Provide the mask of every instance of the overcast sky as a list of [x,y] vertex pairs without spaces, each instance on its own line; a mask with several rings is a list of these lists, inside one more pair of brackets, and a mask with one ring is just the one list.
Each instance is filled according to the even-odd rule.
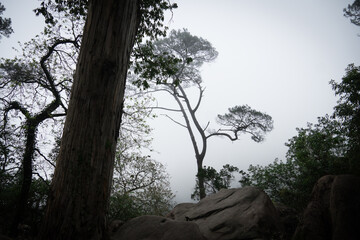
[[[204,38],[211,42],[219,53],[218,59],[202,68],[202,75],[206,89],[204,98],[198,114],[204,127],[208,121],[214,122],[216,115],[225,113],[228,107],[246,104],[257,110],[266,112],[274,118],[274,130],[268,134],[264,143],[253,143],[248,136],[243,136],[240,141],[230,142],[225,138],[210,138],[204,164],[219,169],[227,162],[244,170],[251,164],[265,165],[273,162],[275,158],[284,159],[287,148],[284,144],[297,133],[296,127],[306,127],[307,122],[317,122],[317,117],[332,113],[333,107],[337,102],[329,83],[331,79],[340,81],[349,63],[360,64],[360,40],[358,36],[360,29],[343,16],[343,9],[352,1],[336,0],[305,0],[301,1],[281,0],[228,0],[224,1],[212,0],[179,0],[170,25],[171,29],[187,28],[190,33]],[[187,131],[163,116],[153,120],[154,132],[154,147],[159,153],[155,158],[166,164],[172,179],[172,186],[177,195],[177,202],[188,201],[195,182],[196,166],[195,155]]]
[[[268,135],[263,143],[252,142],[248,136],[242,136],[241,140],[233,143],[224,138],[210,138],[204,164],[219,169],[223,165],[228,163],[246,170],[251,163],[265,165],[273,162],[275,158],[284,159],[287,149],[284,144],[287,140],[296,135],[296,127],[306,127],[307,122],[316,122],[317,117],[332,113],[336,100],[328,81],[332,79],[340,81],[345,72],[346,66],[351,63],[360,64],[360,29],[343,16],[343,10],[352,0],[304,0],[300,1],[280,0],[177,0],[178,9],[174,10],[172,20],[165,23],[172,29],[187,28],[191,34],[204,38],[211,42],[219,53],[218,59],[202,68],[202,76],[206,89],[202,104],[198,112],[198,117],[204,126],[210,121],[214,124],[216,115],[225,113],[228,107],[246,104],[257,110],[265,112],[272,116],[274,121],[274,130]],[[160,116],[150,123],[153,127],[154,149],[159,153],[152,155],[155,159],[165,164],[171,177],[171,185],[176,197],[177,202],[189,201],[195,182],[196,167],[195,156],[187,131],[164,117]],[[35,17],[32,9],[38,6],[38,0],[1,0],[6,8],[5,17],[11,17],[15,33],[9,38],[2,38],[0,44],[0,57],[12,57],[15,53],[11,48],[17,46],[17,41],[25,42],[37,34],[42,30],[43,18]],[[171,97],[158,99],[160,105],[171,101]]]

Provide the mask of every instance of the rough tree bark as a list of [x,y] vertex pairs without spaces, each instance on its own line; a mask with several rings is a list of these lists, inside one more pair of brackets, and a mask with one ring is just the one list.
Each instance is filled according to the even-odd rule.
[[122,107],[127,69],[129,64],[129,60],[140,18],[139,0],[92,0],[90,4],[73,85],[67,116],[64,128],[60,151],[57,162],[50,195],[39,239],[88,239],[102,239],[105,235],[107,203],[109,199],[116,145],[121,119]]

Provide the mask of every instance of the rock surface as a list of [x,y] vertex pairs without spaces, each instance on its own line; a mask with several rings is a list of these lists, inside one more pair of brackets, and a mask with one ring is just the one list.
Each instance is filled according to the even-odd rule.
[[298,240],[312,239],[313,240],[325,240],[329,239],[336,240],[352,240],[359,239],[360,233],[360,177],[348,175],[341,175],[337,176],[329,175],[319,179],[313,189],[311,200],[304,212],[303,220],[298,226],[293,239]]
[[125,223],[116,231],[110,236],[111,240],[175,240],[206,240],[201,233],[197,224],[190,222],[181,222],[172,220],[168,218],[156,216],[142,216],[133,219]]
[[264,192],[257,188],[253,187],[245,187],[237,189],[225,189],[207,197],[196,204],[180,204],[176,206],[170,215],[174,220],[181,221],[188,221],[196,223],[206,238],[210,240],[250,239],[269,239],[274,233],[278,233],[281,227],[278,213],[270,199]]

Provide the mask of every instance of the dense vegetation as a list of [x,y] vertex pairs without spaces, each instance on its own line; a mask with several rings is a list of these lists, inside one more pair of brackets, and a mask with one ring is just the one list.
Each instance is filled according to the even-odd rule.
[[360,68],[351,64],[347,67],[345,75],[340,83],[333,81],[329,82],[339,99],[334,109],[334,113],[330,116],[319,117],[316,124],[309,123],[306,128],[297,128],[298,134],[290,139],[285,145],[289,147],[286,157],[286,161],[275,160],[274,162],[266,166],[250,166],[247,172],[241,171],[243,177],[240,181],[242,185],[253,185],[258,186],[265,190],[274,201],[293,207],[301,212],[306,206],[308,201],[313,187],[316,181],[322,176],[332,174],[351,174],[360,175],[360,137]]

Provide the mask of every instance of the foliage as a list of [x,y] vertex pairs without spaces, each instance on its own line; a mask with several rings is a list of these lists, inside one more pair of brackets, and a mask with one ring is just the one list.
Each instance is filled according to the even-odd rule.
[[347,67],[345,75],[340,83],[333,81],[330,82],[336,95],[340,96],[332,116],[319,117],[316,124],[308,123],[307,128],[297,128],[297,135],[290,139],[286,144],[288,149],[285,162],[276,160],[267,166],[254,166],[250,165],[248,172],[241,171],[242,177],[240,181],[242,185],[253,185],[258,186],[265,190],[273,200],[295,208],[300,211],[305,207],[309,199],[313,186],[320,177],[331,174],[335,175],[340,174],[355,174],[359,175],[359,145],[360,93],[360,77],[359,68],[352,64]]
[[[18,200],[18,196],[20,192],[21,188],[21,173],[11,174],[7,172],[1,171],[0,172],[0,233],[6,233],[11,226],[13,218],[15,214],[17,205],[15,204]],[[31,188],[29,192],[28,201],[28,206],[29,206],[23,214],[24,216],[23,222],[30,226],[32,230],[32,234],[36,234],[39,225],[42,217],[49,189],[49,181],[45,181],[39,178],[33,178]]]
[[255,186],[259,187],[265,191],[275,202],[286,203],[292,203],[291,207],[296,205],[297,198],[294,198],[294,194],[291,194],[296,190],[293,185],[294,182],[298,173],[298,172],[293,162],[289,160],[285,162],[276,159],[274,162],[266,166],[255,165],[250,165],[247,172],[241,170],[240,173],[242,176],[239,182],[240,182],[242,186]]
[[169,176],[166,174],[164,166],[160,163],[153,160],[148,156],[142,156],[138,153],[133,152],[126,154],[126,152],[118,151],[115,165],[113,183],[113,188],[110,203],[110,208],[109,217],[113,219],[127,220],[134,217],[142,215],[165,215],[173,206],[172,200],[174,196],[171,191],[168,180]]
[[287,154],[287,158],[296,162],[301,172],[313,177],[315,181],[320,177],[328,173],[332,173],[336,174],[337,171],[342,171],[341,166],[348,168],[345,160],[343,161],[346,149],[347,142],[343,133],[341,124],[328,116],[318,118],[318,123],[314,125],[309,123],[307,128],[297,129],[299,135],[292,137],[286,145],[289,147]]
[[221,132],[226,132],[228,131],[233,132],[236,139],[238,138],[238,133],[246,133],[250,134],[252,139],[256,142],[260,142],[264,140],[264,134],[265,134],[273,129],[273,122],[272,117],[265,113],[260,112],[256,110],[252,109],[247,105],[237,106],[229,108],[229,113],[222,115],[218,115],[217,121],[220,125],[226,127],[226,129],[220,129],[213,135],[221,134]]
[[[1,36],[9,37],[12,32],[13,34],[13,30],[11,26],[11,20],[10,18],[6,18],[0,17],[0,39],[3,37]],[[0,2],[0,16],[1,16],[6,9],[5,10],[4,4],[3,6]]]
[[0,232],[4,233],[6,231],[9,229],[10,225],[9,219],[12,219],[13,215],[15,211],[15,207],[14,203],[17,201],[18,193],[19,195],[21,185],[19,183],[19,174],[14,175],[9,173],[5,171],[0,171],[0,227]]
[[[228,189],[231,185],[231,183],[234,179],[234,173],[239,171],[240,170],[236,167],[227,164],[223,166],[223,167],[218,173],[217,170],[212,167],[208,166],[208,167],[204,166],[204,168],[197,174],[203,176],[200,176],[204,179],[206,196],[207,195],[212,194],[223,189]],[[199,186],[198,182],[195,186],[195,188],[194,192],[191,196],[191,198],[196,200],[200,200],[200,195]]]
[[213,61],[218,55],[218,53],[209,41],[197,36],[191,35],[187,29],[181,30],[172,30],[167,38],[161,39],[154,43],[154,51],[157,53],[170,53],[178,59],[180,59],[177,69],[180,70],[172,77],[174,83],[176,80],[181,81],[182,86],[192,86],[197,83],[201,83],[200,67],[205,63]]
[[144,95],[136,88],[129,84],[125,94],[126,94],[124,110],[117,149],[114,172],[112,192],[110,202],[110,208],[109,217],[113,219],[127,220],[134,217],[142,215],[165,215],[173,205],[172,200],[174,196],[171,191],[169,184],[169,177],[163,165],[155,160],[151,159],[151,156],[143,153],[145,149],[150,153],[152,152],[151,145],[152,139],[150,136],[152,130],[145,120],[155,117],[151,112],[148,107],[155,100],[149,95]]
[[354,25],[360,26],[360,2],[359,0],[355,0],[351,5],[349,4],[347,8],[344,9],[344,16],[350,18],[351,23],[356,24]]
[[[160,36],[165,36],[167,28],[163,26],[164,16],[164,12],[167,10],[171,10],[177,8],[177,3],[171,3],[167,0],[140,0],[140,13],[141,17],[140,22],[140,26],[138,30],[137,38],[137,42],[141,43],[143,38],[147,37],[151,40],[157,39]],[[74,1],[64,0],[42,0],[40,7],[33,11],[38,15],[43,15],[47,24],[55,25],[57,24],[56,15],[60,13],[65,13],[69,16],[75,17],[78,20],[82,19],[85,20],[88,10],[89,4],[92,2],[89,0],[78,0]]]
[[242,178],[239,182],[243,185],[254,185],[262,188],[273,200],[295,208],[300,211],[305,207],[310,197],[313,186],[320,177],[330,174],[342,174],[349,173],[348,161],[345,157],[346,143],[345,137],[342,131],[341,124],[328,116],[318,118],[318,124],[308,124],[307,128],[303,128],[297,129],[298,134],[289,140],[286,144],[289,148],[286,155],[287,160],[284,162],[276,159],[273,163],[266,166],[254,166],[250,165],[247,172],[241,171]]
[[[159,54],[154,53],[153,45],[150,43],[145,44],[139,46],[141,47],[134,49],[134,55],[137,59],[134,63],[133,72],[132,74],[137,76],[133,83],[135,85],[140,88],[147,89],[149,88],[152,80],[155,80],[156,84],[167,83],[167,79],[175,74],[178,70],[177,65],[181,60],[167,53],[167,52]],[[147,57],[140,57],[144,55]]]
[[[131,59],[133,65],[135,70],[136,74],[143,72],[143,78],[138,80],[136,84],[145,88],[149,87],[147,80],[155,79],[156,72],[160,71],[165,75],[171,75],[174,73],[173,64],[179,60],[166,54],[156,55],[153,50],[152,42],[160,37],[166,36],[167,27],[163,25],[165,11],[169,10],[170,11],[177,8],[177,3],[172,3],[168,0],[140,0],[140,18],[140,22]],[[77,19],[85,19],[88,10],[88,6],[91,1],[87,0],[72,1],[62,0],[42,0],[40,7],[34,10],[37,15],[43,15],[45,18],[45,22],[51,25],[57,24],[57,21],[54,16],[58,13],[64,13]]]
[[168,10],[172,11],[172,10],[177,8],[177,3],[172,3],[168,0],[140,0],[140,9],[141,15],[140,26],[138,30],[137,38],[136,43],[140,44],[146,36],[152,41],[155,40],[159,37],[166,36],[167,27],[164,27],[163,23],[164,19],[164,13]]
[[85,20],[86,14],[87,14],[88,4],[88,0],[79,0],[75,1],[63,0],[44,0],[40,3],[40,7],[35,9],[34,10],[34,11],[38,17],[38,15],[43,15],[45,19],[45,23],[49,25],[53,25],[54,26],[58,24],[57,15],[58,14],[64,14],[64,12],[68,18],[70,16],[75,18],[78,20]]
[[341,83],[337,83],[334,81],[330,82],[335,93],[337,95],[340,97],[335,107],[333,117],[338,118],[342,126],[341,131],[346,135],[347,147],[347,151],[346,156],[349,160],[351,172],[355,174],[360,175],[360,106],[360,67],[354,66],[354,64],[350,64],[346,70],[346,75],[342,79]]
[[147,80],[151,80],[155,79],[157,84],[161,83],[165,84],[168,83],[177,85],[181,82],[183,85],[190,86],[201,82],[201,78],[199,68],[206,62],[211,62],[216,58],[218,54],[209,41],[199,37],[191,35],[187,29],[181,30],[172,30],[167,37],[156,41],[151,45],[148,44],[142,45],[140,49],[145,49],[151,53],[149,58],[137,62],[135,69],[135,74],[138,74],[140,78],[135,83],[139,85],[141,83],[149,86]]
[[108,215],[109,219],[115,219],[125,221],[139,216],[146,215],[142,210],[142,206],[141,202],[137,202],[133,196],[129,196],[128,194],[124,193],[112,193],[110,200],[109,211]]

